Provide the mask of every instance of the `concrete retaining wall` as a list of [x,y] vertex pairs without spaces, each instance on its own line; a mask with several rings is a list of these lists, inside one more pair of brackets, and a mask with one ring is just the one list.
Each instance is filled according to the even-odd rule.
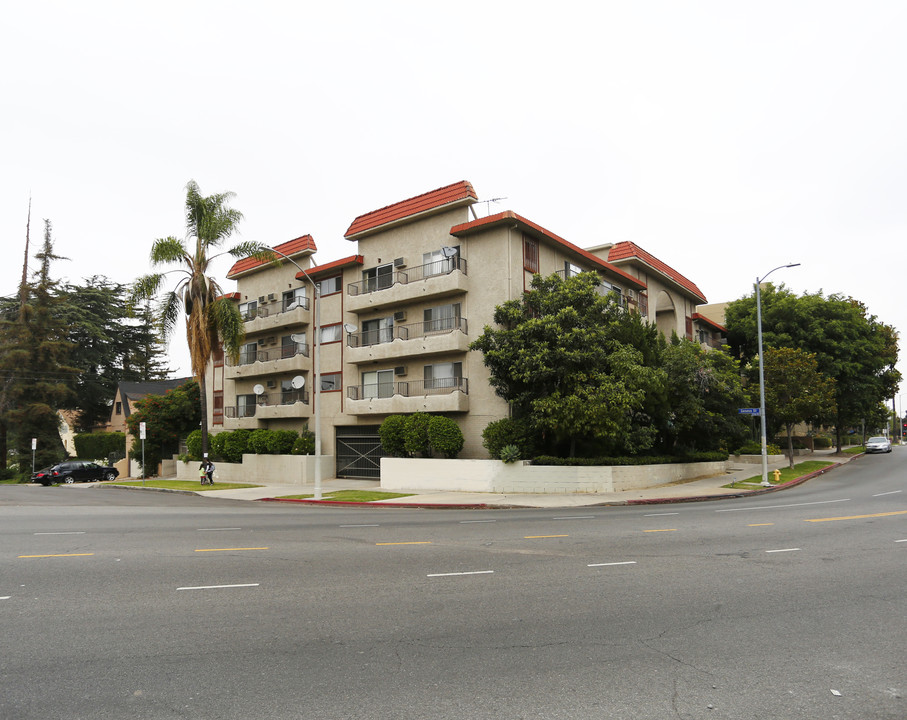
[[[315,480],[315,456],[287,455],[269,455],[243,454],[241,463],[234,463],[216,462],[216,482],[293,485],[313,485]],[[179,461],[176,464],[176,477],[180,480],[199,481],[199,462],[184,463]],[[335,457],[323,455],[321,460],[322,468],[321,475],[323,480],[333,478],[335,473]]]
[[388,491],[433,492],[544,493],[588,493],[611,492],[663,485],[726,472],[727,462],[714,462],[636,466],[581,466],[571,467],[549,466],[534,466],[520,462],[509,464],[496,460],[405,459],[385,457],[381,459],[381,488]]

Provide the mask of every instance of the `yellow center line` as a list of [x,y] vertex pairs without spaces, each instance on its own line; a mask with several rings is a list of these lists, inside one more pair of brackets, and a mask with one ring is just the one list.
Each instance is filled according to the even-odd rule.
[[821,522],[845,520],[862,519],[869,518],[884,517],[907,514],[907,510],[902,511],[897,511],[882,513],[862,515],[836,517],[813,519],[807,519],[806,522]]
[[568,537],[570,535],[562,534],[560,535],[551,535],[529,536],[524,536],[524,539],[532,539],[553,538]]
[[760,523],[756,524],[749,524],[748,527],[749,527],[771,526],[775,524],[773,523]]
[[416,545],[433,544],[429,541],[414,541],[410,542],[390,542],[376,543],[377,546],[400,545]]
[[268,547],[246,547],[244,548],[225,548],[203,549],[196,549],[195,552],[208,552],[231,551],[254,550],[265,550],[270,548]]
[[658,529],[644,530],[643,532],[649,533],[658,532],[670,532],[677,531],[677,529],[675,528],[672,528],[668,529]]
[[61,557],[68,557],[91,556],[95,553],[72,553],[70,554],[57,554],[35,555],[21,555],[17,558],[38,558]]

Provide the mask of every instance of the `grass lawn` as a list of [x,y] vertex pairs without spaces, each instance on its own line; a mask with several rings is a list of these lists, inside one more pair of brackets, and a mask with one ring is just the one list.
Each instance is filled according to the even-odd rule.
[[[832,461],[806,461],[795,465],[793,469],[788,467],[780,468],[780,479],[778,484],[782,484],[827,467],[834,464]],[[751,488],[760,486],[762,479],[761,470],[760,473],[750,478],[725,485],[724,488]],[[769,482],[775,486],[774,473],[771,469],[768,474]]]
[[[347,490],[342,490],[323,494],[323,499],[330,500],[348,502],[370,502],[411,496],[413,494],[406,494],[375,491]],[[280,496],[280,499],[312,499],[314,495],[309,494],[305,495],[296,495]]]
[[[162,480],[154,478],[145,479],[144,487],[150,487],[199,492],[215,490],[222,490],[246,488],[261,487],[260,485],[250,484],[228,483],[218,483],[216,482],[212,485],[202,485],[197,481]],[[137,481],[123,481],[111,483],[115,485],[136,486],[143,487],[143,482],[139,480]]]

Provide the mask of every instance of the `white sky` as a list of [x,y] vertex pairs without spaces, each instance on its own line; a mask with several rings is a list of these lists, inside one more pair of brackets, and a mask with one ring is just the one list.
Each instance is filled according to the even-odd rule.
[[[5,1],[0,25],[0,233],[7,260],[0,269],[0,294],[13,294],[20,278],[28,198],[32,196],[32,241],[41,242],[44,217],[52,220],[57,253],[72,258],[55,269],[75,282],[96,273],[125,283],[148,271],[146,257],[155,237],[184,234],[183,205],[187,180],[196,179],[204,194],[232,190],[244,218],[241,237],[273,245],[311,232],[322,264],[355,252],[343,234],[354,216],[459,180],[470,180],[482,200],[505,196],[491,211],[513,210],[582,247],[630,239],[692,279],[712,303],[751,293],[754,279],[789,261],[803,264],[772,275],[798,293],[817,290],[854,296],[903,333],[907,325],[907,302],[901,287],[907,225],[907,4],[900,0],[745,2],[728,1],[394,2],[131,2]],[[175,375],[191,374],[182,334],[170,347]]]

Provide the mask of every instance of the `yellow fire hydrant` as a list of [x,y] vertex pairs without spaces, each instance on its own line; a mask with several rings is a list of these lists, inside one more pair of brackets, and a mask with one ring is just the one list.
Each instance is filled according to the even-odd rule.
[[776,468],[773,472],[774,478],[774,483],[776,484],[780,482],[781,471],[777,469]]

